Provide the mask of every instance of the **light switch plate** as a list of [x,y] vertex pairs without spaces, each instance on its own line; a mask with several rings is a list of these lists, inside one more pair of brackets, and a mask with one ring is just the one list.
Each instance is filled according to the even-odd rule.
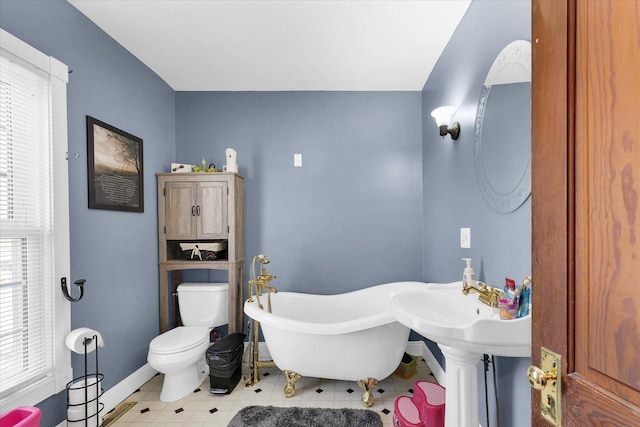
[[294,154],[294,167],[302,167],[302,154]]
[[460,231],[460,247],[463,248],[469,248],[471,247],[470,242],[470,228],[461,228]]

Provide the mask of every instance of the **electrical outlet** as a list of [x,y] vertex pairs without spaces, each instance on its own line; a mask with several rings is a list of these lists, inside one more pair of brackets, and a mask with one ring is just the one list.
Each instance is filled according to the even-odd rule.
[[461,228],[460,231],[460,247],[463,248],[469,248],[471,247],[470,240],[470,228]]
[[294,154],[294,167],[302,167],[302,154]]

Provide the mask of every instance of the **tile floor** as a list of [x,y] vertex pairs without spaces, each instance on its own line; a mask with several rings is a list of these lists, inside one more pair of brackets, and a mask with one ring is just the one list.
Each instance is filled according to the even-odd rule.
[[[355,382],[345,381],[326,380],[315,378],[303,378],[295,384],[296,392],[292,398],[286,398],[283,391],[286,381],[282,372],[275,368],[260,368],[261,380],[256,384],[250,387],[245,386],[245,382],[242,378],[234,391],[227,395],[213,395],[209,393],[209,378],[204,382],[198,390],[183,399],[170,403],[160,402],[159,397],[162,384],[162,375],[156,375],[128,398],[124,402],[137,402],[133,407],[113,422],[109,422],[108,413],[105,417],[105,424],[109,427],[167,427],[171,426],[200,427],[225,427],[237,412],[245,406],[254,405],[270,405],[284,407],[292,406],[309,407],[365,409],[360,401],[362,392]],[[424,360],[420,357],[416,363],[417,373],[407,380],[395,374],[378,383],[374,393],[375,403],[370,409],[379,413],[385,427],[393,427],[393,407],[396,397],[403,395],[411,395],[414,382],[418,380],[436,381]]]

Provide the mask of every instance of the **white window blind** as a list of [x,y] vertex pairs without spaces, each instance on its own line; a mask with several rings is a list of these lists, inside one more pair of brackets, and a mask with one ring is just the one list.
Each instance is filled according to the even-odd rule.
[[5,54],[0,57],[2,73],[0,79],[0,217],[2,232],[0,239],[0,349],[2,356],[0,360],[0,392],[4,393],[29,381],[34,381],[48,374],[53,365],[51,322],[51,286],[46,286],[53,280],[52,263],[53,256],[52,215],[51,193],[52,189],[50,133],[49,128],[49,80],[47,74],[28,65],[14,57]]
[[0,51],[0,399],[1,403],[33,404],[61,390],[59,340],[64,341],[64,336],[59,336],[57,322],[60,317],[65,324],[64,313],[59,312],[56,291],[60,292],[56,285],[56,244],[54,198],[54,120],[57,115],[52,112],[55,80],[49,72],[5,49],[4,40],[11,35],[3,31],[2,37],[3,45]]

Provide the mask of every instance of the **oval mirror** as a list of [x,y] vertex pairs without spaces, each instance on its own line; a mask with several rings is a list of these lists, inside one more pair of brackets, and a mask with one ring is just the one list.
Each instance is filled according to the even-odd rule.
[[506,46],[496,58],[489,71],[482,89],[477,109],[474,142],[474,161],[477,180],[484,198],[492,209],[501,213],[508,213],[514,211],[526,201],[531,192],[531,42],[524,40],[517,40]]

